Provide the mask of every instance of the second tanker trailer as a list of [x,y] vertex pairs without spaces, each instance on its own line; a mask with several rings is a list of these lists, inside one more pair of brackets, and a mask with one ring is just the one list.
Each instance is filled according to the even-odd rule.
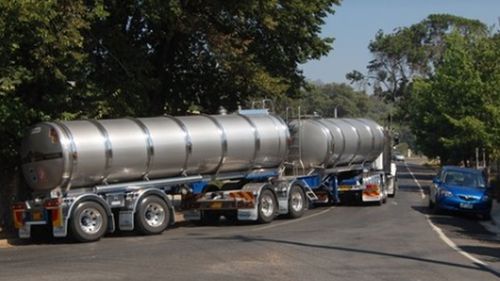
[[374,122],[366,119],[311,119],[297,120],[288,125],[279,117],[264,110],[248,110],[226,115],[198,115],[194,116],[57,122],[43,122],[32,127],[24,139],[22,147],[23,171],[26,181],[33,190],[32,199],[13,205],[14,222],[21,238],[30,238],[32,226],[50,226],[54,237],[64,237],[71,233],[78,241],[93,241],[114,230],[116,225],[120,230],[137,230],[145,234],[159,234],[174,222],[173,196],[182,195],[181,206],[188,218],[201,220],[208,223],[215,222],[222,216],[229,220],[251,220],[267,223],[280,214],[296,217],[301,216],[310,202],[338,200],[338,183],[349,176],[368,175],[378,188],[379,200],[384,194],[383,183],[384,175],[383,166],[373,173],[373,165],[384,150],[385,137],[382,128]]

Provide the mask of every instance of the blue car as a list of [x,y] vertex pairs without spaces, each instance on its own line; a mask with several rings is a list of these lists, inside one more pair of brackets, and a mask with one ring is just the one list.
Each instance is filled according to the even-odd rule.
[[429,203],[429,207],[434,211],[445,210],[456,211],[481,215],[485,219],[489,219],[492,203],[492,199],[490,194],[491,190],[487,187],[485,178],[482,172],[475,169],[452,166],[446,166],[442,168],[434,179],[430,188]]

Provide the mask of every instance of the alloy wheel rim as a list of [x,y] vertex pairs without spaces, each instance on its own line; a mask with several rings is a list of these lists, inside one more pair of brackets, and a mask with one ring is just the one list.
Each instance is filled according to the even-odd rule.
[[147,224],[152,227],[157,227],[163,224],[163,223],[165,219],[165,211],[163,207],[160,204],[152,202],[147,205],[144,212],[144,217]]

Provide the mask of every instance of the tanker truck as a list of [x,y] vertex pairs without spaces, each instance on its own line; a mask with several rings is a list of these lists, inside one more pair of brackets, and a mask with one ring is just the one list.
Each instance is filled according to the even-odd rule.
[[397,188],[396,165],[391,161],[392,141],[389,132],[375,122],[369,119],[329,118],[310,118],[302,120],[295,120],[290,125],[290,130],[293,137],[293,143],[290,148],[289,158],[302,170],[301,174],[311,175],[316,174],[321,178],[319,186],[313,189],[319,199],[315,202],[345,202],[352,201],[385,203],[388,196],[393,197]]
[[382,151],[383,136],[381,127],[373,121],[350,121],[324,128],[307,124],[337,124],[339,119],[300,120],[288,126],[281,118],[265,110],[241,110],[235,113],[224,115],[167,116],[148,118],[134,118],[103,120],[86,120],[38,123],[31,128],[23,140],[21,151],[23,175],[32,192],[30,200],[13,204],[13,219],[20,238],[30,238],[33,226],[49,226],[54,237],[65,237],[70,233],[76,240],[84,242],[97,240],[116,229],[123,231],[134,230],[144,234],[159,234],[175,222],[173,196],[182,196],[180,207],[187,218],[212,223],[223,217],[228,220],[249,220],[267,224],[280,214],[295,218],[302,216],[310,203],[338,199],[338,182],[355,169],[364,171]]

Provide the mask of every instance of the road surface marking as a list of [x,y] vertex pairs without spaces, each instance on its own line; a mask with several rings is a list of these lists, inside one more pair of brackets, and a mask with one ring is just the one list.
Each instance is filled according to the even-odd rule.
[[426,198],[426,196],[423,189],[421,185],[416,178],[413,173],[408,166],[406,162],[405,161],[405,166],[407,170],[410,174],[415,182],[419,188],[420,194],[421,194],[421,198],[424,199]]
[[[442,229],[435,225],[430,219],[429,215],[425,215],[428,223],[431,227],[438,235],[441,240],[447,245],[454,250],[471,261],[475,264],[486,269],[490,271],[496,275],[500,275],[500,272],[490,266],[486,263],[476,258],[470,254],[462,250],[448,237],[446,235],[442,230]],[[415,182],[419,187],[423,194],[423,191],[420,184],[411,171],[405,163],[405,166],[412,176]],[[424,197],[421,198],[424,199]]]
[[467,258],[475,263],[485,267],[488,265],[487,264],[480,260],[474,257],[468,253],[462,250],[450,239],[445,235],[441,228],[440,228],[434,224],[433,224],[428,215],[426,215],[427,222],[429,223],[432,228],[439,236],[441,240],[445,242],[448,246]]
[[334,209],[336,207],[329,207],[329,208],[317,213],[307,216],[302,217],[297,219],[286,221],[282,223],[275,223],[261,227],[255,228],[249,231],[256,231],[268,229],[272,228],[289,224],[298,222],[314,217],[324,214]]

